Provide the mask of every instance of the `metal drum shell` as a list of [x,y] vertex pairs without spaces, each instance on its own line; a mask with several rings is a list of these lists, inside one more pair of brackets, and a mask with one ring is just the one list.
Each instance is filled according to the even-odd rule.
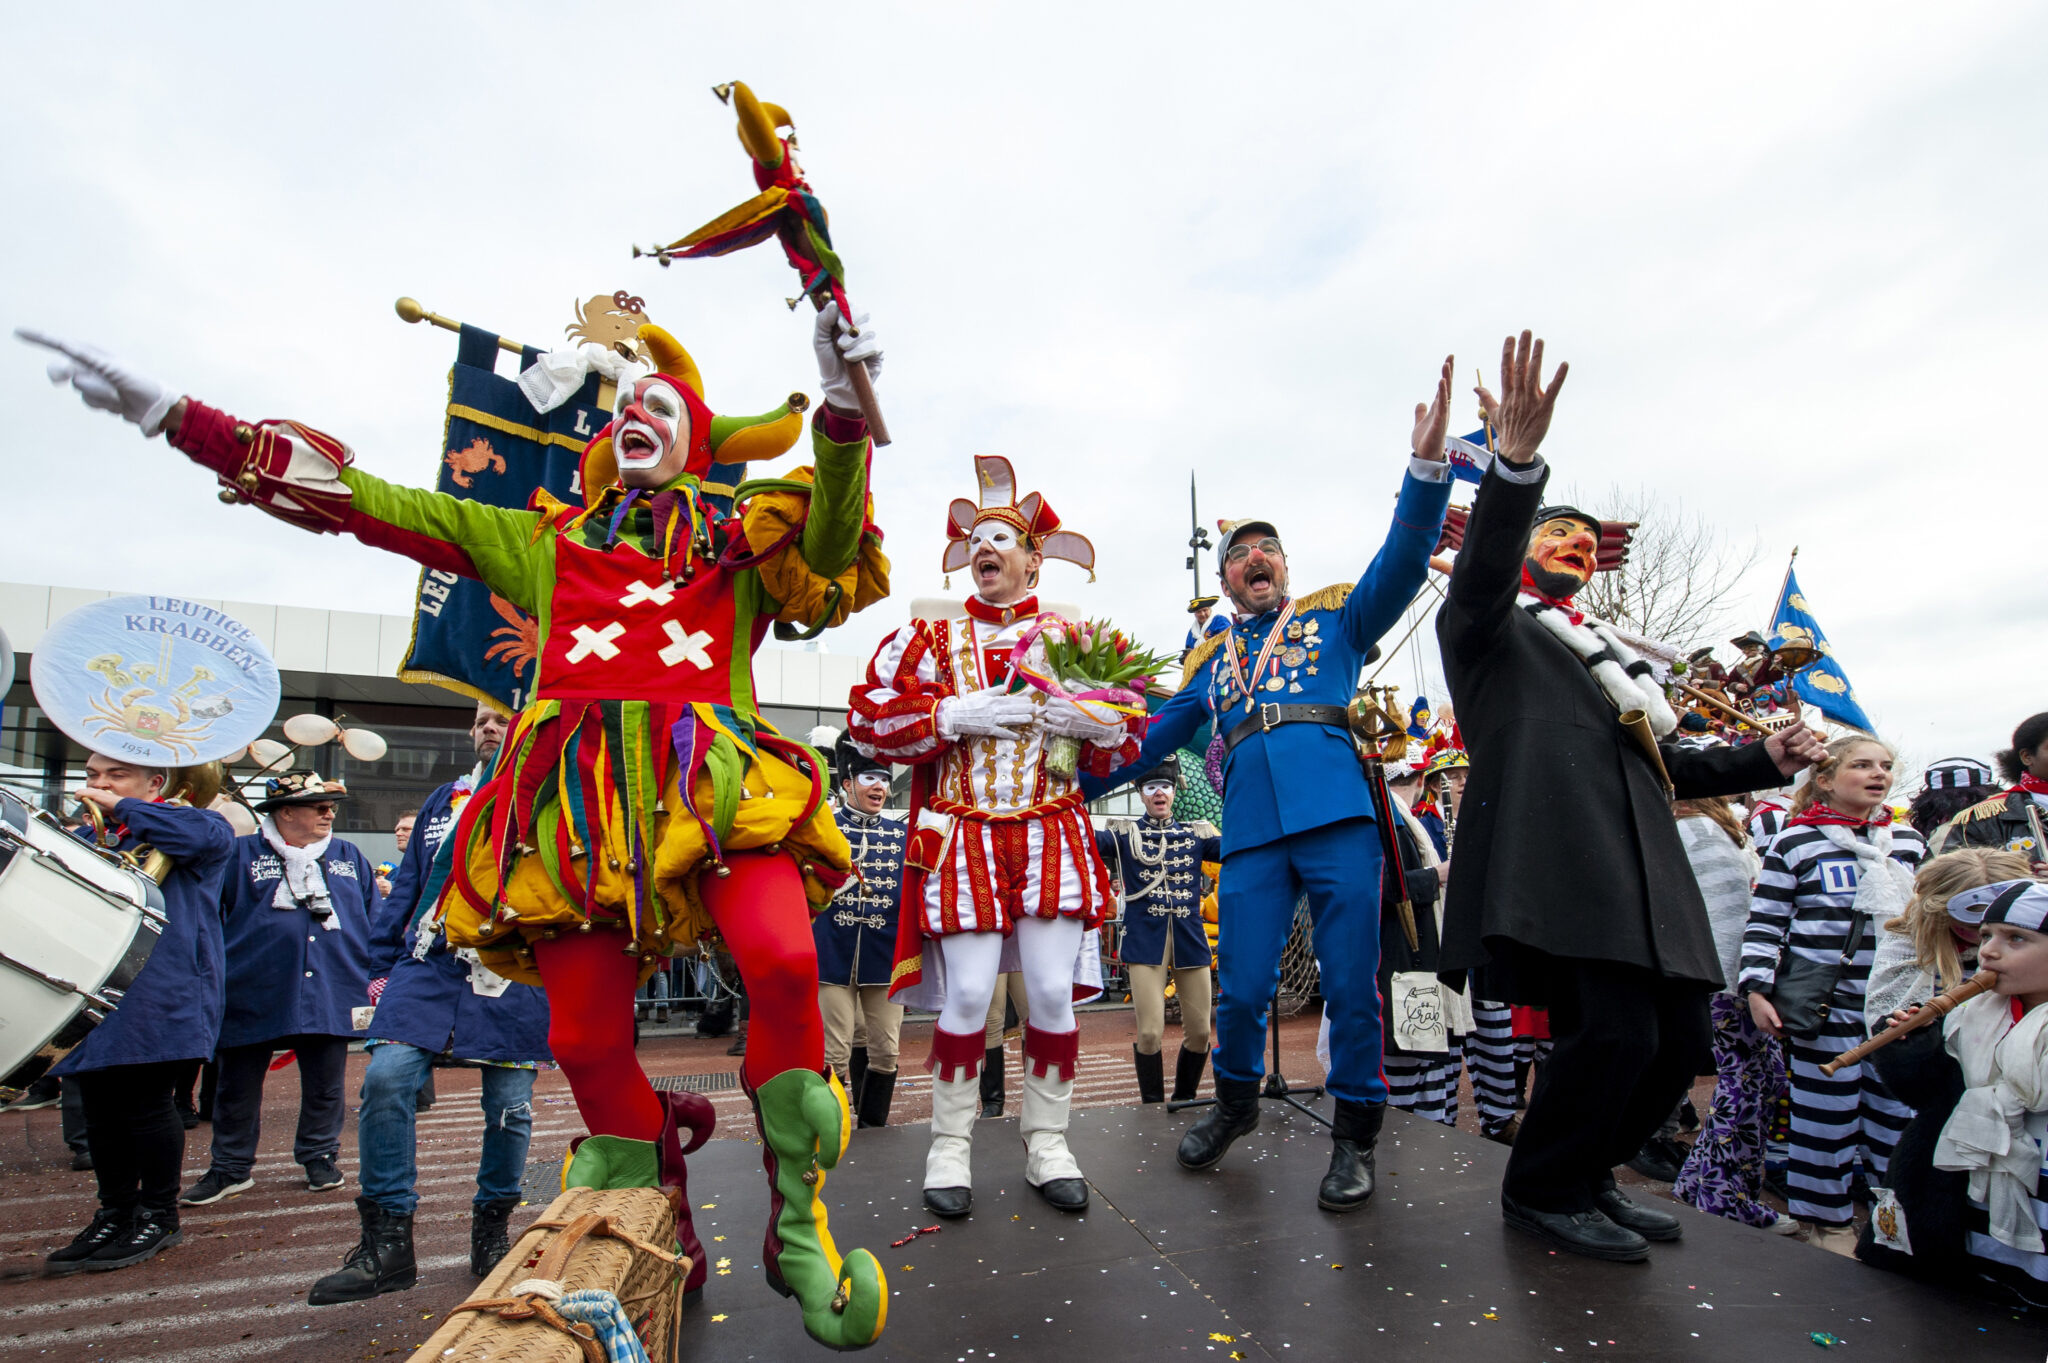
[[9,1097],[34,1082],[81,1042],[115,1008],[141,972],[166,923],[160,888],[151,879],[80,842],[5,790],[0,790],[0,1097]]

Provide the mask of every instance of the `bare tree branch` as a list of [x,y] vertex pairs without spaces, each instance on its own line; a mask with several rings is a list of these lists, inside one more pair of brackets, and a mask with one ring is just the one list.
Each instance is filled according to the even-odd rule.
[[1638,635],[1672,644],[1682,650],[1720,642],[1740,606],[1735,594],[1760,557],[1758,541],[1736,542],[1701,515],[1641,487],[1631,492],[1616,485],[1598,501],[1596,511],[1603,519],[1637,523],[1627,564],[1617,571],[1596,574],[1577,600],[1586,609]]

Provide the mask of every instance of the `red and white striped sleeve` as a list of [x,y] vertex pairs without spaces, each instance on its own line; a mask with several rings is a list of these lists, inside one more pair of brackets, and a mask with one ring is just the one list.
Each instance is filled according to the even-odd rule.
[[933,761],[950,745],[938,733],[936,714],[939,703],[954,694],[950,684],[939,677],[933,640],[927,623],[915,619],[885,640],[871,659],[866,678],[852,688],[849,698],[849,732],[855,747],[865,755],[889,762],[910,765]]

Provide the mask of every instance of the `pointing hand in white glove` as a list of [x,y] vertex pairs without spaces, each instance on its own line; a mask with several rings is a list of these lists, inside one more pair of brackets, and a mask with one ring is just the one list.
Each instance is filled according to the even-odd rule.
[[828,304],[817,314],[814,341],[822,388],[827,402],[844,412],[857,413],[861,409],[848,370],[848,362],[865,362],[870,383],[877,381],[882,368],[883,354],[867,314],[858,314],[850,324],[842,319],[837,302]]
[[935,712],[940,736],[950,741],[965,736],[983,736],[1011,739],[1019,737],[1014,728],[1024,726],[1037,716],[1037,706],[1028,695],[1007,695],[1001,687],[993,687],[959,696],[942,699]]
[[17,328],[14,333],[19,340],[57,352],[62,358],[51,361],[46,370],[53,384],[71,383],[89,407],[112,412],[139,426],[146,437],[158,434],[175,400],[174,395],[97,347],[75,343],[29,328]]

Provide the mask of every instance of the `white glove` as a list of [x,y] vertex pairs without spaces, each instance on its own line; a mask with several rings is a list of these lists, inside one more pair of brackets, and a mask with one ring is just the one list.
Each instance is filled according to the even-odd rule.
[[841,318],[837,302],[829,303],[817,314],[814,341],[822,389],[827,402],[843,411],[858,412],[860,407],[847,367],[849,361],[865,362],[871,384],[878,379],[882,368],[883,354],[867,314],[858,314],[850,325]]
[[1107,746],[1121,743],[1125,730],[1123,717],[1115,714],[1099,703],[1090,703],[1102,712],[1100,717],[1088,707],[1071,700],[1055,697],[1049,700],[1043,716],[1044,725],[1054,733]]
[[1028,695],[1008,695],[999,687],[942,699],[935,712],[939,735],[950,742],[964,736],[985,736],[1014,740],[1019,736],[1013,729],[1027,724],[1036,717],[1037,707]]
[[155,382],[139,374],[96,347],[74,343],[28,328],[15,328],[15,336],[22,341],[58,352],[63,358],[49,362],[46,373],[53,384],[71,383],[88,407],[113,412],[140,427],[145,436],[157,435],[177,398]]

